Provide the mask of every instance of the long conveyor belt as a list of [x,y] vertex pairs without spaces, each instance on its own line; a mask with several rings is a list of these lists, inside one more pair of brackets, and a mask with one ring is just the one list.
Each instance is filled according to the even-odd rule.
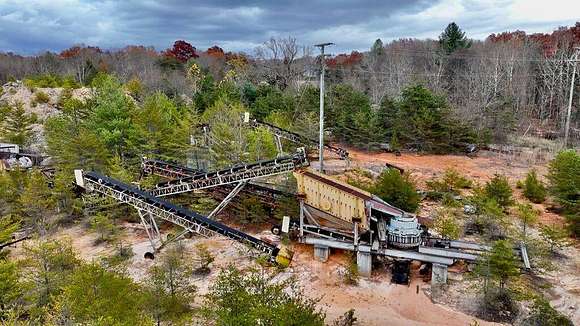
[[[155,160],[144,158],[142,162],[142,171],[148,174],[152,174],[169,179],[176,179],[188,177],[194,177],[199,174],[205,173],[202,171],[185,167],[176,163],[159,160]],[[255,183],[248,183],[242,191],[257,195],[261,198],[266,198],[270,201],[285,197],[291,197],[296,195],[292,193],[272,188]],[[229,193],[234,186],[230,184],[215,188]],[[164,182],[156,186],[161,188],[166,183]]]
[[183,178],[199,174],[205,171],[190,168],[171,162],[161,160],[153,159],[148,158],[144,157],[142,163],[142,171],[148,173],[157,175],[171,179]]
[[[153,195],[158,197],[205,189],[218,186],[248,181],[255,179],[291,172],[298,168],[309,164],[303,149],[299,149],[294,155],[282,157],[271,160],[266,160],[248,164],[241,164],[217,171],[201,173],[157,184],[155,188],[148,191]],[[150,164],[149,161],[143,161],[143,170],[145,173],[160,174],[164,172],[157,168],[157,164]]]
[[79,175],[77,175],[77,184],[89,191],[94,191],[123,203],[129,204],[137,209],[148,213],[189,230],[208,236],[215,234],[219,234],[248,245],[258,250],[271,256],[273,261],[280,250],[274,245],[263,241],[245,233],[222,224],[197,213],[173,204],[154,195],[95,172],[84,172],[82,175],[82,181],[79,180]]
[[[271,132],[277,136],[299,144],[310,146],[316,145],[318,142],[318,140],[312,139],[309,138],[294,132],[289,131],[268,123],[254,119],[250,121],[250,125],[254,127],[262,127],[267,129]],[[348,158],[349,154],[345,149],[338,147],[326,144],[324,144],[324,148],[328,150],[338,154],[340,158],[344,160]]]

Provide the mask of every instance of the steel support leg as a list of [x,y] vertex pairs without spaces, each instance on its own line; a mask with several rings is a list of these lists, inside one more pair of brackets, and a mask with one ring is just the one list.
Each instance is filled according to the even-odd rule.
[[303,230],[304,224],[304,208],[305,210],[304,203],[304,202],[301,198],[300,203],[300,226],[299,224],[300,238],[302,239],[304,235],[304,228]]
[[283,150],[281,142],[281,137],[279,135],[275,135],[275,141],[277,149],[278,154],[276,155],[279,157],[283,155]]
[[214,209],[207,217],[210,219],[212,219],[223,210],[232,199],[238,194],[247,183],[247,181],[243,181],[239,183],[238,183],[234,189],[222,200],[218,206],[214,208]]
[[[148,237],[153,252],[156,252],[157,250],[155,243],[156,237],[159,242],[161,242],[160,237],[158,229],[155,220],[154,220],[149,212],[145,212],[141,209],[137,209],[139,215]],[[145,215],[149,215],[148,219]],[[149,223],[146,221],[149,220]]]

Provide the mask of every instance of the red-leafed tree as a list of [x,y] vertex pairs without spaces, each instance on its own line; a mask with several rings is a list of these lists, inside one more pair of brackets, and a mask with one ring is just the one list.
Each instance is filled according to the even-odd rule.
[[539,45],[543,55],[547,57],[552,57],[559,49],[564,50],[571,51],[573,47],[580,44],[580,22],[576,22],[575,26],[569,27],[561,27],[551,33],[538,33],[527,35],[524,31],[507,32],[496,34],[491,34],[488,38],[489,41],[494,42],[506,42],[516,40],[521,41],[530,40]]
[[174,44],[172,48],[166,50],[164,54],[167,56],[172,57],[179,61],[183,63],[188,61],[189,59],[199,57],[194,46],[187,42],[182,40],[177,40]]
[[326,60],[326,64],[330,67],[341,66],[347,67],[355,65],[361,62],[363,56],[360,52],[356,51],[353,51],[349,54],[339,54],[333,58],[330,58]]
[[102,53],[102,50],[98,47],[80,45],[76,45],[64,50],[58,55],[62,58],[71,58],[79,56],[85,53],[98,53],[98,54]]

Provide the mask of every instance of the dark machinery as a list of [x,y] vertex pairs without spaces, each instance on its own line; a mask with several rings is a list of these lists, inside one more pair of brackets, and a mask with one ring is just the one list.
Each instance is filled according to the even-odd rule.
[[[77,185],[89,192],[95,192],[105,196],[111,197],[117,201],[130,205],[137,209],[142,219],[148,216],[151,222],[155,218],[159,218],[182,227],[190,232],[194,232],[206,236],[210,236],[214,234],[219,234],[242,243],[270,256],[272,261],[279,261],[278,256],[280,249],[274,245],[263,241],[245,233],[208,218],[200,214],[173,204],[149,193],[123,183],[119,181],[94,172],[84,172],[80,170],[75,170],[75,177]],[[149,229],[146,224],[146,229],[149,234]],[[156,225],[150,229],[157,229]]]

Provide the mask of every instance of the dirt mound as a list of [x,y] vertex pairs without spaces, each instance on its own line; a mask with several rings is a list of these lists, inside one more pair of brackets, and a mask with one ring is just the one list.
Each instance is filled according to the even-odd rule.
[[[37,88],[32,90],[24,85],[21,81],[7,83],[1,86],[0,97],[0,102],[4,102],[10,105],[22,104],[26,113],[31,114],[35,114],[38,119],[38,123],[32,126],[33,134],[32,145],[28,149],[34,152],[42,152],[46,143],[43,133],[43,123],[46,119],[59,114],[60,112],[57,105],[64,90],[63,88]],[[77,99],[84,100],[91,96],[91,88],[80,88],[72,90],[72,97]],[[47,102],[42,101],[40,102],[36,101],[37,95],[42,93],[46,95]]]

